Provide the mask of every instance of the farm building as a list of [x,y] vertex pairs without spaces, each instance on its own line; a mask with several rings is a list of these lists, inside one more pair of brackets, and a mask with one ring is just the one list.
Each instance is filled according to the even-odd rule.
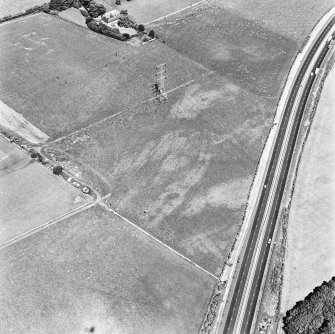
[[108,12],[103,15],[101,19],[107,23],[111,23],[111,22],[115,21],[120,18],[120,12],[117,10],[113,10],[109,12]]

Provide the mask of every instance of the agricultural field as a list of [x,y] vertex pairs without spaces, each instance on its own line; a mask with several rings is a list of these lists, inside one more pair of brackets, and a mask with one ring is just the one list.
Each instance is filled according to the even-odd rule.
[[5,139],[0,135],[0,177],[2,177],[26,166],[30,163],[32,159],[20,149],[11,144]]
[[335,0],[284,0],[280,1],[274,0],[212,0],[211,2],[225,9],[231,10],[240,16],[248,20],[252,21],[260,26],[277,34],[299,43],[303,42],[321,17],[335,5]]
[[52,138],[66,134],[105,117],[113,115],[152,97],[152,86],[156,79],[156,65],[166,62],[170,78],[166,89],[171,89],[184,84],[208,72],[204,67],[187,59],[171,49],[158,42],[149,43],[140,48],[135,48],[125,43],[95,33],[89,30],[49,15],[43,13],[0,25],[0,43],[2,47],[0,63],[0,99],[6,104]]
[[16,14],[25,12],[26,10],[31,8],[35,6],[39,6],[49,1],[43,0],[1,0],[0,3],[0,18],[10,15],[14,15]]
[[152,24],[153,28],[166,43],[170,47],[209,68],[228,79],[234,84],[261,96],[279,97],[287,73],[297,51],[298,47],[295,42],[264,28],[249,20],[245,19],[229,10],[219,7],[203,5],[191,12],[175,16]]
[[0,251],[1,272],[0,277],[0,317],[2,330],[6,332],[43,334],[48,333],[107,333],[130,334],[144,333],[169,334],[180,334],[197,333],[216,281],[209,275],[198,269],[171,252],[167,252],[165,248],[131,225],[97,205],[10,246]]
[[258,97],[215,75],[210,76],[168,95],[168,102],[162,104],[152,101],[120,114],[100,124],[90,127],[49,145],[65,152],[80,161],[84,161],[107,178],[110,184],[111,196],[108,200],[112,208],[214,274],[219,274],[241,222],[249,190],[261,151],[272,120],[272,100]]
[[[214,0],[145,26],[158,32],[159,40],[138,47],[101,35],[62,19],[42,13],[0,25],[0,100],[18,114],[0,112],[1,124],[29,124],[29,132],[40,131],[42,152],[52,153],[51,159],[59,159],[67,171],[81,178],[105,199],[92,206],[11,244],[6,244],[0,251],[0,321],[6,332],[25,333],[134,333],[181,334],[196,333],[202,322],[217,281],[241,224],[249,192],[261,153],[273,121],[275,108],[290,66],[308,32],[335,0],[325,0],[317,7],[308,0],[297,9],[298,13],[314,10],[302,25],[293,20],[292,1],[284,0],[283,8],[288,12],[286,25],[284,11],[275,1]],[[0,141],[0,202],[2,243],[87,204],[87,197],[40,165]],[[132,0],[121,4],[140,23],[146,23],[190,5],[190,0]],[[152,87],[156,79],[156,65],[166,63],[168,100],[161,104],[153,99]],[[78,11],[69,10],[62,14],[65,19],[75,19],[82,24]],[[278,20],[274,19],[273,7],[278,9]],[[154,238],[172,248],[165,247]]]
[[0,244],[40,226],[45,223],[79,207],[89,202],[88,198],[78,190],[65,182],[60,178],[52,174],[52,172],[45,167],[35,162],[32,162],[30,158],[16,147],[0,136],[0,233]]
[[335,140],[335,117],[334,113],[335,101],[334,91],[335,87],[335,69],[333,68],[325,82],[321,97],[303,153],[298,172],[288,224],[288,239],[287,258],[285,264],[285,268],[282,301],[282,309],[283,313],[294,306],[297,301],[303,300],[305,296],[324,281],[328,281],[335,273],[335,206],[335,148],[333,144]]
[[118,10],[127,9],[130,15],[135,18],[137,22],[145,24],[152,21],[156,20],[162,17],[183,9],[199,1],[193,0],[168,0],[170,1],[162,0],[133,0],[129,2],[124,0],[121,1],[121,5],[115,5],[115,0],[98,0],[105,5],[110,6]]

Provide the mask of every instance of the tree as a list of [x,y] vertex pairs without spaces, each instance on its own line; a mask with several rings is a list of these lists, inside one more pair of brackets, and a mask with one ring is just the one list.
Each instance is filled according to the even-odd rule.
[[100,28],[98,23],[94,21],[95,20],[91,17],[87,17],[89,18],[86,18],[86,24],[89,29],[95,32],[100,32]]
[[64,10],[73,6],[74,0],[51,0],[49,5],[49,9],[52,10],[56,10],[60,11]]
[[139,24],[138,27],[138,31],[143,32],[144,32],[145,28],[143,24]]
[[55,175],[59,175],[61,174],[63,170],[62,166],[58,165],[54,167],[53,168],[53,172]]
[[97,4],[96,2],[92,1],[90,3],[88,11],[91,17],[95,18],[106,13],[106,8],[101,4]]
[[286,312],[286,316],[283,318],[284,328],[284,332],[288,334],[293,334],[300,333],[305,334],[314,333],[323,334],[334,333],[335,325],[335,276],[328,282],[324,282],[321,286],[317,287],[310,293],[306,297],[303,301],[299,301],[292,309]]
[[154,30],[150,30],[149,32],[149,36],[150,38],[154,38],[155,37],[155,33]]

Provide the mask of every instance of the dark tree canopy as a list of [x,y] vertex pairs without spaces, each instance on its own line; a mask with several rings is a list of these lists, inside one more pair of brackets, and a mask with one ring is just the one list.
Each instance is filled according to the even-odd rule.
[[317,287],[302,301],[297,302],[295,306],[291,310],[287,311],[286,315],[283,319],[285,333],[290,334],[335,334],[335,277],[333,277],[329,282],[324,282],[321,286]]

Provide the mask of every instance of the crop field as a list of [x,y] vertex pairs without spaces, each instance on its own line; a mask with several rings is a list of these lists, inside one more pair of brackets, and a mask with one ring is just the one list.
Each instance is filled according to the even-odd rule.
[[197,332],[213,290],[215,282],[213,278],[166,249],[134,227],[109,212],[100,206],[95,206],[8,247],[0,251],[1,274],[0,279],[0,311],[1,327],[5,332],[42,334],[47,333],[86,333],[93,329],[94,333],[136,334],[141,333],[166,334],[185,334]]
[[0,136],[0,177],[4,176],[24,167],[29,164],[32,159],[26,154],[21,150],[12,144],[10,144],[7,140]]
[[[241,223],[248,195],[262,150],[273,121],[274,111],[289,68],[302,42],[321,15],[335,0],[324,0],[317,6],[310,0],[297,2],[305,9],[297,8],[297,22],[292,11],[287,9],[292,0],[284,0],[283,8],[273,0],[215,0],[146,26],[158,32],[159,40],[138,47],[103,36],[59,18],[42,13],[0,25],[0,100],[19,114],[1,113],[1,122],[17,127],[24,121],[40,130],[44,141],[43,152],[54,155],[68,171],[105,196],[104,202],[83,210],[10,245],[5,242],[88,203],[88,197],[0,138],[0,266],[0,322],[6,332],[23,333],[106,333],[129,334],[141,333],[170,334],[196,333],[201,324],[216,283],[214,276],[219,276]],[[140,23],[146,23],[190,5],[190,0],[123,0],[118,9],[125,8]],[[168,100],[161,104],[153,99],[152,85],[156,82],[156,65],[166,63]],[[307,10],[315,10],[306,16],[306,22],[299,22]],[[186,257],[204,270],[183,259],[177,253]],[[64,13],[64,17],[73,18],[71,10]],[[174,250],[165,247],[153,238],[158,239]],[[153,239],[137,227],[149,233]]]
[[139,48],[135,48],[125,43],[95,33],[89,30],[46,14],[39,14],[28,17],[23,20],[13,21],[0,25],[0,43],[2,47],[0,66],[0,99],[52,138],[68,133],[92,122],[114,114],[152,97],[152,86],[156,79],[156,65],[166,63],[170,79],[166,89],[171,89],[188,82],[209,71],[159,42],[150,43]]
[[287,257],[285,265],[284,281],[282,299],[282,309],[283,313],[294,306],[297,301],[302,300],[317,286],[335,276],[335,193],[335,117],[334,113],[335,103],[334,91],[335,87],[335,69],[333,68],[325,82],[321,97],[303,153],[298,172],[288,223],[288,240]]
[[253,95],[215,75],[211,75],[169,95],[168,102],[160,105],[153,101],[118,115],[103,123],[77,133],[51,145],[70,154],[80,161],[84,161],[92,166],[109,180],[112,195],[109,199],[111,207],[211,272],[218,274],[229,251],[242,217],[249,189],[257,163],[271,123],[273,101]]
[[227,78],[233,83],[258,95],[279,97],[280,91],[297,49],[296,43],[237,15],[232,12],[219,7],[215,7],[206,5],[187,14],[181,14],[153,24],[152,26],[166,42],[167,45],[184,54]]
[[49,170],[37,163],[32,163],[29,157],[20,151],[17,147],[0,137],[0,213],[0,244],[5,242],[21,234],[39,226],[88,202],[88,198],[79,191],[56,176]]
[[158,19],[164,16],[185,8],[199,1],[183,0],[168,0],[170,1],[162,0],[133,0],[129,2],[124,0],[122,1],[120,6],[115,6],[115,0],[100,0],[102,2],[119,10],[124,9],[128,9],[129,14],[136,19],[138,23],[145,23],[153,21]]
[[42,5],[49,1],[43,0],[1,0],[0,3],[0,18],[10,15],[14,15],[20,13],[25,12],[25,10],[33,7]]
[[335,5],[335,0],[284,0],[280,1],[274,0],[212,0],[216,5],[223,8],[232,10],[239,15],[258,24],[264,28],[290,39],[300,43],[305,40],[308,35],[321,17],[330,9]]

